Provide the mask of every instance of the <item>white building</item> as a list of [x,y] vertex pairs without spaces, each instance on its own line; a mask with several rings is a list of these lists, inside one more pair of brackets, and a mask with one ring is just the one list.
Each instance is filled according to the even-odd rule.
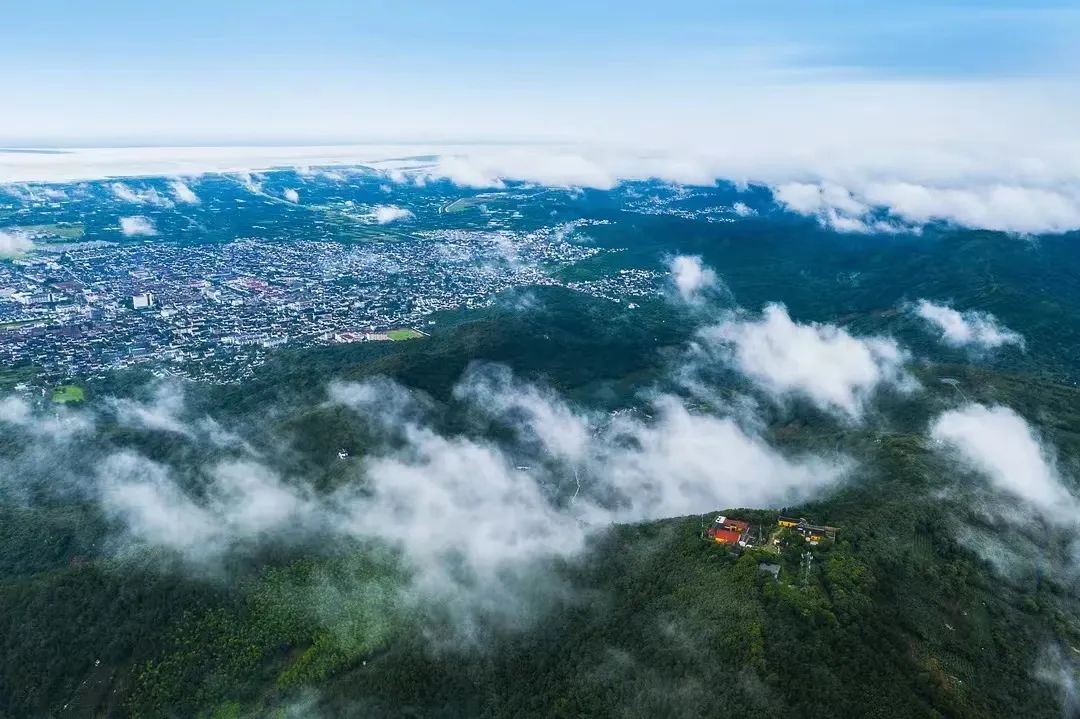
[[148,292],[137,295],[131,297],[133,309],[141,309],[153,307],[155,305],[156,299],[153,293]]

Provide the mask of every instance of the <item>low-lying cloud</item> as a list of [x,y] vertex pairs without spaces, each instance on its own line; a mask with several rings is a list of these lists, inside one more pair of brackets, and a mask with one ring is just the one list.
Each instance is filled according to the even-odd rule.
[[953,347],[968,347],[976,349],[992,349],[1011,344],[1024,348],[1024,339],[1020,334],[1005,327],[991,314],[986,312],[970,311],[961,312],[947,305],[935,303],[922,298],[910,309],[914,314],[939,331],[942,342]]
[[974,403],[944,413],[935,420],[930,429],[930,437],[955,453],[962,462],[989,480],[993,488],[1013,499],[1022,501],[1045,518],[1059,524],[1075,526],[1080,520],[1080,502],[1065,486],[1054,455],[1024,418],[1008,407],[1000,406],[989,407]]
[[16,230],[0,230],[0,258],[7,258],[20,256],[34,249],[34,244],[30,238],[24,233]]
[[132,452],[122,452],[110,456],[101,466],[97,485],[98,499],[107,516],[123,524],[135,541],[173,550],[190,560],[216,559],[238,544],[264,539],[268,535],[297,530],[317,508],[297,487],[285,485],[275,473],[261,464],[250,461],[223,462],[205,470],[206,494],[198,499],[178,482],[171,469]]
[[373,208],[369,216],[375,223],[382,225],[388,224],[413,218],[413,214],[410,210],[396,206],[390,205],[378,205]]
[[718,324],[701,330],[698,335],[705,347],[717,354],[779,403],[793,397],[805,398],[819,408],[852,420],[860,419],[875,391],[887,387],[902,391],[912,390],[917,384],[904,367],[909,355],[892,338],[877,336],[857,338],[838,326],[813,322],[804,324],[795,322],[782,304],[768,304],[758,318],[732,316]]
[[672,258],[668,264],[677,293],[684,302],[693,303],[701,301],[706,293],[718,286],[718,279],[714,270],[704,264],[700,256],[679,255]]
[[142,236],[154,236],[158,234],[156,228],[151,220],[144,216],[121,217],[119,222],[121,231],[124,235],[129,237]]
[[[852,466],[844,457],[783,453],[735,416],[699,414],[674,395],[654,396],[647,414],[627,411],[614,417],[574,407],[553,390],[522,381],[503,366],[476,365],[466,373],[453,391],[453,407],[477,422],[453,433],[442,429],[432,400],[387,380],[330,385],[328,408],[344,407],[358,427],[376,428],[364,453],[341,467],[348,479],[332,490],[317,491],[308,477],[295,476],[215,422],[190,409],[180,386],[162,383],[144,399],[107,399],[63,413],[91,419],[65,440],[96,444],[95,425],[121,426],[135,432],[167,433],[176,439],[151,446],[182,448],[183,467],[128,447],[112,450],[73,480],[121,530],[111,546],[122,552],[152,546],[172,552],[187,566],[204,569],[222,566],[226,557],[268,541],[301,543],[316,537],[375,543],[396,552],[411,578],[401,599],[419,608],[438,607],[439,622],[449,619],[458,637],[479,638],[494,620],[512,626],[530,620],[558,590],[553,564],[579,556],[592,536],[611,524],[710,511],[724,506],[786,506],[806,499],[841,480]],[[0,403],[0,422],[34,434],[39,444],[57,447],[47,408],[14,396]]]
[[171,207],[175,204],[166,197],[162,195],[154,188],[139,189],[119,182],[110,183],[110,190],[116,198],[126,202],[137,204],[147,204],[162,207]]
[[169,183],[170,189],[177,201],[182,203],[195,205],[200,204],[201,200],[188,184],[179,179],[174,179]]

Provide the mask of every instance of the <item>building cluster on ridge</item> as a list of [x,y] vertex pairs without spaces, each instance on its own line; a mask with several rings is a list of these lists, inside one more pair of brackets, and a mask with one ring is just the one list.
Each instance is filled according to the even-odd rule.
[[[743,549],[750,548],[762,542],[763,528],[754,526],[746,520],[719,515],[705,532],[705,537],[714,543]],[[780,530],[789,529],[798,534],[810,545],[816,545],[825,540],[834,541],[839,530],[832,526],[811,524],[806,518],[794,518],[781,515],[777,518],[776,527]],[[779,544],[779,538],[774,538],[772,543]]]

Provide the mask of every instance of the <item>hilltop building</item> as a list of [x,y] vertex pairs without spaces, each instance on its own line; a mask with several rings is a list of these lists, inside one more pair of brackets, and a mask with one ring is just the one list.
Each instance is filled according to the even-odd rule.
[[816,525],[809,523],[806,518],[793,518],[784,516],[780,516],[777,521],[777,525],[782,528],[788,528],[793,529],[805,538],[804,539],[812,544],[816,544],[824,539],[835,540],[836,535],[838,528],[825,525]]
[[731,518],[722,515],[717,517],[713,525],[707,532],[707,536],[715,543],[743,547],[749,546],[750,534],[750,523],[743,520]]

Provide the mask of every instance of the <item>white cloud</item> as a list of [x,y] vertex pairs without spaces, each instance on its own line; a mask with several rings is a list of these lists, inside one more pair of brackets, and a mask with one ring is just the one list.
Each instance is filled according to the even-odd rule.
[[586,534],[573,515],[559,510],[548,498],[532,475],[516,469],[495,446],[461,437],[442,437],[427,427],[413,426],[406,429],[407,450],[370,459],[364,464],[371,488],[368,497],[350,497],[342,504],[348,509],[341,526],[350,534],[376,538],[401,550],[414,574],[411,599],[421,604],[437,599],[442,609],[451,613],[467,635],[475,632],[479,615],[516,616],[529,599],[516,590],[521,577],[546,560],[573,555],[582,549]]
[[194,436],[183,416],[185,408],[185,398],[181,386],[171,383],[161,383],[155,387],[150,401],[142,402],[128,398],[108,400],[108,404],[115,413],[117,422],[124,426],[174,433],[189,436]]
[[262,182],[264,178],[257,173],[253,173],[245,171],[236,173],[236,178],[245,189],[254,194],[261,194],[263,190]]
[[137,236],[152,236],[157,235],[157,231],[151,220],[143,216],[120,217],[120,229],[123,234],[130,237]]
[[1013,498],[1023,500],[1047,518],[1063,524],[1074,525],[1080,520],[1080,502],[1064,485],[1052,452],[1044,446],[1030,425],[1012,409],[1002,406],[987,407],[980,404],[970,404],[962,408],[945,412],[934,421],[930,431],[931,437],[957,453],[962,461],[988,478],[994,488]]
[[283,191],[283,195],[284,199],[292,203],[299,203],[299,195],[296,189],[289,188]]
[[33,416],[31,407],[27,401],[17,396],[9,395],[0,400],[0,422],[20,426],[26,425],[32,421]]
[[177,201],[188,204],[200,204],[200,199],[187,183],[179,179],[175,179],[170,182],[170,188]]
[[377,205],[372,210],[370,216],[377,224],[386,224],[410,219],[414,216],[410,210],[396,206],[388,205]]
[[108,515],[123,522],[133,537],[141,541],[182,551],[186,550],[201,553],[219,537],[221,528],[211,515],[176,484],[167,468],[132,453],[112,455],[104,462],[99,474],[98,499]]
[[611,518],[610,510],[585,507],[595,521],[611,520],[632,521],[697,513],[700,507],[755,506],[775,506],[800,502],[836,482],[848,468],[846,460],[815,457],[786,457],[767,444],[762,438],[745,430],[734,418],[691,413],[678,399],[665,395],[654,402],[655,422],[644,422],[625,418],[613,424],[597,451],[593,472],[620,501]]
[[700,256],[679,255],[672,258],[669,262],[669,267],[677,291],[682,300],[686,302],[694,302],[700,299],[704,292],[717,286],[718,281],[715,272],[710,268],[704,265]]
[[757,211],[742,202],[735,202],[732,206],[732,210],[740,217],[747,217],[757,215]]
[[35,247],[30,238],[20,231],[8,231],[0,230],[0,258],[18,256],[30,251]]
[[489,416],[514,419],[518,425],[525,428],[524,434],[536,440],[544,453],[565,461],[577,462],[585,458],[590,441],[589,422],[588,417],[575,413],[555,393],[516,381],[508,367],[500,365],[473,365],[454,389],[453,395],[456,399],[465,401]]
[[[895,232],[938,220],[964,227],[1026,233],[1058,233],[1080,228],[1080,145],[1025,142],[1023,137],[988,138],[972,146],[963,134],[952,141],[923,138],[905,143],[894,130],[891,137],[847,141],[838,137],[833,145],[819,138],[793,149],[779,149],[768,123],[758,122],[754,132],[765,135],[733,146],[711,143],[669,144],[665,149],[646,150],[639,144],[509,145],[439,146],[434,144],[320,147],[113,148],[78,149],[56,154],[22,154],[0,161],[0,182],[57,181],[129,176],[192,176],[210,172],[233,173],[251,192],[262,192],[261,180],[250,173],[282,166],[371,167],[395,181],[412,183],[441,178],[469,187],[501,187],[510,180],[564,187],[610,188],[622,181],[654,179],[681,184],[711,185],[718,179],[772,186],[778,201],[796,212],[813,216],[843,232]],[[154,202],[154,191],[125,190],[119,192],[133,202]],[[935,132],[952,125],[952,118],[940,117],[930,126]]]
[[[903,181],[860,181],[849,188],[831,183],[791,182],[773,186],[775,200],[794,212],[817,217],[825,225],[842,232],[893,232],[905,229],[917,229],[930,222],[940,221],[963,227],[1018,233],[1061,233],[1080,228],[1080,189],[1073,183],[1052,187],[1030,186],[977,181],[961,186],[939,186]],[[880,213],[888,214],[890,220],[880,219]]]
[[190,561],[215,561],[236,544],[259,539],[265,534],[302,530],[315,507],[304,492],[286,485],[269,469],[253,462],[231,461],[218,464],[208,470],[206,495],[198,500],[178,483],[168,468],[130,452],[122,452],[109,457],[101,468],[97,487],[99,501],[108,515],[124,524],[134,540],[175,550]]
[[1049,188],[1007,184],[997,182],[958,187],[939,187],[898,181],[869,183],[859,191],[865,202],[884,208],[893,216],[913,225],[920,225],[933,221],[942,221],[965,227],[1019,233],[1060,233],[1080,228],[1080,191],[1075,184]]
[[715,326],[704,328],[699,334],[707,346],[719,352],[722,357],[778,401],[791,396],[802,396],[822,409],[838,413],[851,419],[860,418],[872,394],[884,385],[905,391],[914,387],[914,381],[904,368],[907,355],[892,338],[880,337],[857,338],[838,326],[816,323],[802,324],[792,321],[784,305],[768,304],[759,320],[731,318]]
[[847,189],[837,184],[827,183],[822,184],[798,182],[789,182],[772,187],[775,200],[789,210],[800,214],[817,217],[821,224],[840,232],[866,233],[871,232],[895,232],[902,228],[888,222],[872,217],[873,208],[857,198]]
[[[182,469],[124,450],[112,453],[92,471],[80,467],[68,487],[93,498],[121,530],[114,544],[119,550],[150,545],[167,549],[198,570],[218,568],[231,553],[242,552],[264,540],[292,542],[321,538],[375,541],[398,551],[411,578],[399,600],[451,620],[455,635],[478,638],[495,622],[526,623],[558,590],[551,562],[575,557],[585,549],[592,534],[618,522],[703,512],[729,506],[777,506],[802,501],[841,479],[850,464],[840,457],[787,456],[732,417],[694,414],[673,396],[657,396],[649,417],[628,412],[614,418],[577,409],[552,390],[517,380],[505,366],[472,366],[452,392],[463,418],[502,428],[499,442],[484,438],[487,432],[450,433],[437,429],[435,403],[388,380],[330,385],[330,404],[350,407],[354,423],[365,424],[365,451],[341,467],[345,480],[335,492],[316,493],[305,478],[287,476],[216,422],[193,418],[179,385],[159,384],[147,400],[108,399],[77,410],[38,406],[16,397],[0,401],[0,423],[30,430],[48,440],[51,418],[81,417],[83,429],[92,429],[96,418],[138,431],[166,431],[203,461],[184,461]],[[67,450],[59,455],[73,467],[84,452]],[[76,438],[99,447],[100,437],[85,431]],[[32,443],[54,450],[52,441]]]
[[141,189],[133,188],[123,183],[115,182],[109,186],[114,196],[123,201],[138,204],[149,204],[162,207],[173,207],[173,202],[167,198],[162,196],[155,188]]
[[[414,598],[441,597],[439,604],[472,632],[483,614],[521,616],[541,595],[525,580],[552,559],[574,556],[583,549],[590,534],[616,521],[633,521],[701,512],[724,506],[765,506],[798,502],[839,480],[849,465],[840,458],[786,457],[731,418],[692,414],[674,396],[657,397],[652,421],[625,415],[611,422],[575,410],[554,393],[516,380],[505,367],[473,367],[454,391],[455,398],[476,413],[512,430],[515,439],[510,448],[465,436],[444,436],[424,420],[409,392],[391,383],[335,385],[330,395],[368,421],[385,410],[386,424],[404,431],[390,444],[398,448],[364,459],[368,496],[348,494],[338,498],[344,530],[352,535],[380,539],[401,550],[415,573]],[[561,486],[561,499],[551,493]]]
[[0,424],[5,424],[25,429],[40,440],[65,441],[88,433],[94,429],[94,418],[88,413],[63,407],[53,406],[48,413],[43,412],[24,398],[13,395],[9,395],[0,400]]
[[985,312],[967,311],[962,313],[947,305],[934,303],[922,298],[912,309],[915,314],[939,330],[943,343],[955,347],[971,347],[981,349],[991,349],[1007,344],[1013,344],[1023,347],[1025,342],[1021,335],[1001,325],[993,315]]
[[162,381],[153,387],[151,395],[145,400],[129,398],[108,398],[102,404],[112,412],[112,418],[121,426],[180,435],[191,440],[204,441],[215,447],[250,448],[240,436],[226,428],[209,416],[193,417],[187,405],[185,385],[172,381]]

